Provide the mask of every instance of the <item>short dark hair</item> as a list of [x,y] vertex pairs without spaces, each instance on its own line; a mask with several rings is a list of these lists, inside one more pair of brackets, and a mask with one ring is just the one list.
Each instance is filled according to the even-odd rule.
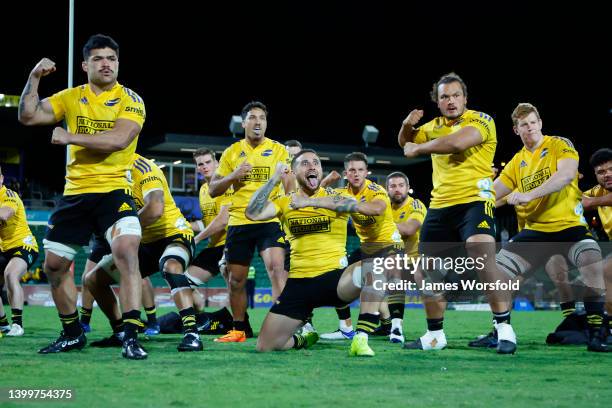
[[386,184],[387,188],[390,180],[390,179],[395,178],[403,178],[407,185],[409,185],[409,180],[407,176],[402,172],[396,171],[397,172],[393,172],[386,177]]
[[293,169],[296,163],[298,158],[302,155],[306,153],[312,153],[318,156],[317,152],[316,151],[312,149],[307,148],[299,151],[293,158],[291,162],[291,169]]
[[433,102],[438,103],[438,87],[443,84],[447,84],[457,82],[461,85],[463,91],[464,97],[468,97],[467,87],[464,81],[454,72],[450,72],[440,77],[440,78],[437,82],[433,84],[433,88],[431,94],[431,98]]
[[212,155],[210,156],[214,159],[212,160],[216,160],[215,152],[212,150],[206,147],[201,147],[203,148],[198,148],[197,150],[193,152],[193,155],[194,161],[196,157],[207,155]]
[[91,54],[91,50],[96,49],[109,48],[115,51],[115,52],[119,58],[119,46],[115,40],[109,36],[101,34],[96,34],[91,36],[83,47],[83,59],[87,60]]
[[297,140],[289,140],[284,143],[284,145],[287,147],[299,147],[301,150],[302,148],[302,144]]
[[247,115],[249,111],[255,108],[259,108],[259,109],[263,110],[266,115],[266,117],[268,116],[268,112],[267,108],[262,102],[256,101],[252,101],[248,103],[242,108],[241,114],[242,120],[245,120]]
[[603,164],[609,161],[612,161],[612,149],[608,148],[604,148],[597,150],[590,158],[590,165],[594,168]]
[[363,161],[365,164],[367,169],[368,165],[368,160],[367,156],[363,153],[359,152],[353,152],[348,154],[347,154],[344,159],[344,164],[345,168],[346,168],[349,162],[352,161]]

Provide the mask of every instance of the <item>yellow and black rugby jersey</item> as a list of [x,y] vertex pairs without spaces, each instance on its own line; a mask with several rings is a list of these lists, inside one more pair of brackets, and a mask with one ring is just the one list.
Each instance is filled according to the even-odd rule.
[[[127,119],[135,122],[142,127],[146,116],[143,100],[134,92],[116,82],[113,88],[98,95],[93,92],[88,84],[64,90],[51,96],[49,100],[52,107],[57,121],[65,119],[69,133],[91,135],[92,138],[99,132],[112,130],[117,119]],[[74,145],[68,145],[69,158],[64,195],[71,195],[87,193],[103,193],[118,189],[129,188],[128,177],[137,143],[138,135],[127,148],[113,153],[100,152]]]
[[156,222],[142,229],[142,243],[149,243],[178,234],[193,237],[193,232],[190,226],[176,205],[171,195],[170,190],[165,177],[160,168],[153,162],[137,154],[135,154],[132,170],[133,190],[132,194],[138,210],[144,207],[146,195],[154,191],[162,191],[164,196],[164,210],[162,215]]
[[466,110],[460,117],[452,120],[443,117],[439,117],[419,127],[413,142],[419,144],[455,133],[461,129],[468,126],[476,128],[482,136],[482,143],[457,154],[432,154],[433,181],[432,199],[429,208],[442,208],[454,205],[478,201],[495,200],[495,193],[492,186],[492,177],[491,166],[494,158],[497,142],[496,129],[494,121],[490,116],[484,113],[471,110]]
[[14,210],[15,214],[6,221],[0,221],[0,250],[4,252],[11,249],[23,247],[30,251],[38,251],[37,243],[27,223],[27,219],[24,206],[18,194],[4,186],[0,189],[0,207],[7,207]]
[[[414,219],[422,224],[426,215],[427,209],[425,205],[419,200],[412,197],[408,196],[402,205],[396,209],[392,209],[394,222],[398,224]],[[409,256],[415,257],[418,256],[418,248],[420,231],[420,227],[414,235],[404,238],[405,249],[405,253]]]
[[[287,238],[290,242],[291,250],[289,278],[312,278],[334,270],[347,267],[346,246],[348,213],[338,213],[326,209],[309,207],[296,210],[290,207],[291,195],[286,195],[272,200],[278,215],[288,234]],[[340,194],[332,189],[319,188],[311,198],[334,196]],[[302,194],[300,189],[297,194]]]
[[384,246],[391,244],[403,242],[393,219],[393,213],[390,200],[386,191],[383,187],[371,181],[366,179],[360,192],[356,194],[352,193],[349,185],[335,190],[343,194],[354,198],[359,202],[369,202],[375,199],[380,199],[386,203],[386,208],[383,214],[376,216],[363,215],[358,213],[351,213],[351,218],[357,234],[362,245],[362,251],[371,252],[366,249],[370,248],[373,252],[377,250],[377,244]]
[[[604,229],[609,238],[610,241],[612,241],[612,206],[598,206],[597,210]],[[592,188],[584,192],[584,195],[591,197],[601,197],[611,193],[598,184]]]
[[[199,201],[202,214],[202,221],[205,226],[208,226],[217,216],[224,205],[231,206],[233,191],[233,187],[230,187],[223,195],[213,198],[209,194],[209,187],[208,183],[204,183],[200,188],[199,197]],[[226,230],[225,230],[215,235],[210,237],[208,247],[216,247],[225,245],[226,235]]]
[[[523,193],[528,192],[541,185],[551,177],[557,170],[557,161],[568,158],[579,161],[578,154],[569,140],[564,138],[552,136],[544,136],[541,145],[532,152],[523,147],[504,168],[499,177],[500,181],[511,190],[517,190]],[[525,224],[524,229],[546,232],[554,232],[580,225],[586,226],[581,201],[581,192],[578,187],[578,176],[572,182],[559,191],[532,201],[519,210],[524,214]]]
[[[246,161],[253,166],[251,172],[241,179],[239,184],[234,185],[234,193],[228,226],[260,223],[262,222],[248,220],[245,215],[246,208],[254,192],[267,182],[276,170],[276,166],[280,162],[290,165],[289,154],[283,145],[266,137],[261,144],[254,148],[244,139],[233,144],[224,151],[220,159],[216,174],[224,178]],[[278,186],[269,194],[272,198],[278,196]]]

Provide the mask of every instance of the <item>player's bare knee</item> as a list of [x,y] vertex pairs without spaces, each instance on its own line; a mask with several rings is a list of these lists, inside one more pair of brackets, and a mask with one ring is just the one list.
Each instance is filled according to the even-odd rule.
[[244,288],[246,284],[246,277],[237,277],[232,275],[229,280],[230,286],[232,290],[240,290]]
[[182,263],[175,259],[168,259],[164,262],[163,267],[163,271],[174,274],[182,274],[183,272],[183,268]]

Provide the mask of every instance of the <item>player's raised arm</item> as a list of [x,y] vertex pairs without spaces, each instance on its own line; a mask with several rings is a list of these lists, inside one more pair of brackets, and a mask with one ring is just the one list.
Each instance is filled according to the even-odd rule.
[[278,163],[275,172],[269,180],[253,194],[246,209],[245,214],[248,219],[254,221],[261,221],[275,218],[277,214],[277,210],[273,203],[268,199],[272,191],[280,182],[283,174],[288,172],[288,166],[284,163]]
[[18,111],[18,118],[19,122],[25,125],[44,125],[53,124],[57,122],[56,118],[51,105],[47,99],[40,100],[38,93],[38,88],[41,77],[48,75],[56,70],[55,63],[47,58],[43,58],[34,68],[30,74],[21,96]]
[[414,141],[414,136],[416,135],[417,129],[415,129],[416,124],[423,118],[424,111],[415,109],[416,110],[412,110],[402,123],[398,136],[398,142],[400,147],[404,147],[406,143]]

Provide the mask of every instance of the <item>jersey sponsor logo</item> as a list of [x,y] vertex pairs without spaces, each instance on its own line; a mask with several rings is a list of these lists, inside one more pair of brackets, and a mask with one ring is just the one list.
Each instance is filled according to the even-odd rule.
[[540,159],[545,157],[548,153],[548,148],[544,148],[540,154]]
[[490,131],[489,124],[485,121],[481,119],[475,118],[473,118],[466,122],[466,126],[468,126],[473,123],[476,124],[478,124],[485,128],[488,131]]
[[264,151],[261,154],[261,156],[266,157],[271,156],[273,154],[273,150],[272,149],[268,149]]
[[124,202],[119,208],[118,212],[131,211],[132,209],[132,208],[129,204]]
[[204,217],[213,217],[217,215],[217,211],[216,206],[214,202],[210,202],[210,203],[203,204],[205,205],[201,208],[203,218]]
[[521,162],[519,166],[519,168],[526,167],[527,167],[527,162],[526,164],[525,160],[521,160]]
[[140,108],[136,107],[128,106],[125,108],[125,112],[134,113],[144,118],[145,116],[144,110]]
[[161,182],[162,180],[158,177],[154,175],[150,176],[149,176],[141,180],[139,184],[142,185],[143,185],[150,182]]
[[265,182],[269,180],[270,174],[270,168],[263,166],[256,166],[251,169],[251,171],[240,179],[241,182]]
[[288,223],[289,231],[294,235],[302,235],[312,233],[323,233],[331,231],[331,220],[329,216],[314,216],[310,217],[293,217],[288,219]]
[[477,228],[484,229],[490,229],[490,227],[486,220],[483,220],[477,227]]
[[120,102],[121,99],[119,98],[114,98],[116,99],[112,99],[105,102],[105,106],[107,106],[111,107],[115,105]]
[[551,177],[551,172],[549,167],[540,170],[531,175],[525,177],[521,179],[522,192],[527,192],[539,186]]
[[368,216],[360,214],[351,214],[351,218],[352,218],[354,223],[363,227],[372,225],[376,223],[376,220],[374,216]]
[[94,120],[87,117],[81,116],[77,116],[76,125],[77,123],[77,128],[76,133],[81,134],[94,134],[99,132],[106,131],[110,130],[114,128],[114,121],[100,120]]

